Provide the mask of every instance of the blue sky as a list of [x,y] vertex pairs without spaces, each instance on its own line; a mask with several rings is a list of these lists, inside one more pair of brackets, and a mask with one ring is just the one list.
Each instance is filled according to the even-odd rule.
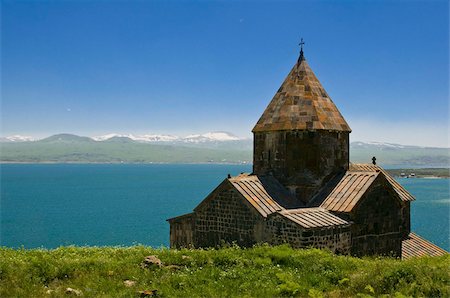
[[437,146],[448,146],[449,124],[449,1],[113,1],[2,1],[1,22],[1,96],[1,135],[21,134],[40,137],[63,132],[92,136],[108,133],[161,133],[182,135],[212,131],[229,131],[239,136],[250,137],[250,131],[297,59],[299,38],[305,38],[305,55],[311,67],[352,128],[351,141],[385,141],[398,143]]

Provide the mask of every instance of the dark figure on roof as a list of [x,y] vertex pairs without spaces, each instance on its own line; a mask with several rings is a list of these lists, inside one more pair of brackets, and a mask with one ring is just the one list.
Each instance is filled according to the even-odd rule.
[[376,156],[372,157],[372,164],[375,165],[376,165],[376,157],[374,157]]
[[349,136],[351,129],[307,63],[301,48],[300,57],[265,110],[252,131],[254,136],[253,173],[233,177],[229,176],[198,205],[192,213],[170,219],[170,247],[212,247],[234,242],[242,246],[250,246],[259,243],[279,244],[287,243],[296,248],[312,247],[329,249],[334,252],[359,256],[370,255],[388,255],[402,257],[417,255],[439,255],[447,252],[410,232],[410,203],[415,199],[386,172],[375,163],[375,156],[372,164],[350,164],[349,159]]

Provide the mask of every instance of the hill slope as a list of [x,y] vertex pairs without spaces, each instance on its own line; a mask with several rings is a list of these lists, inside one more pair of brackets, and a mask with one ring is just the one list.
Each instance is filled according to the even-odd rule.
[[440,167],[450,167],[450,148],[439,148],[427,147],[411,146],[395,144],[373,142],[369,143],[357,142],[352,142],[350,146],[350,157],[351,161],[361,163],[370,163],[373,156],[377,158],[378,163],[386,165],[402,165],[417,166],[421,167],[425,166]]
[[[100,137],[97,141],[91,138],[67,134],[59,134],[37,141],[0,142],[1,150],[1,156],[0,161],[5,162],[108,162],[147,163],[152,162],[175,163],[198,163],[213,162],[248,163],[252,162],[252,150],[253,142],[249,139],[237,139],[231,136],[217,133],[213,134],[196,135],[182,138],[172,136],[164,138],[156,136],[147,136],[146,141],[142,141],[143,137],[116,135],[108,135],[108,137]],[[350,146],[350,158],[352,162],[363,163],[370,163],[373,156],[377,157],[377,162],[382,165],[404,167],[450,167],[450,148],[431,148],[384,143],[371,143],[353,142]]]
[[51,142],[43,141],[16,143],[5,143],[1,145],[1,161],[6,162],[107,162],[117,163],[119,162],[136,163],[182,163],[233,162],[235,163],[251,161],[251,152],[235,150],[233,151],[203,148],[192,148],[169,145],[160,145],[130,142],[122,139],[102,142],[89,141],[85,142],[70,142],[66,141],[58,142]]
[[[88,297],[138,297],[140,291],[147,291],[148,296],[155,294],[162,297],[274,297],[287,296],[310,297],[368,297],[386,295],[390,297],[450,297],[450,281],[448,270],[450,263],[450,256],[414,259],[403,261],[385,258],[369,258],[361,259],[343,256],[336,256],[331,253],[314,249],[306,250],[295,250],[285,246],[275,247],[261,246],[248,249],[242,249],[233,247],[214,250],[181,250],[153,249],[148,247],[139,246],[135,247],[105,247],[101,248],[73,247],[62,247],[55,250],[32,250],[0,248],[0,276],[1,280],[0,297],[61,297],[70,294]],[[162,265],[146,265],[142,263],[147,255],[154,255],[162,261]],[[144,292],[140,297],[146,297]]]

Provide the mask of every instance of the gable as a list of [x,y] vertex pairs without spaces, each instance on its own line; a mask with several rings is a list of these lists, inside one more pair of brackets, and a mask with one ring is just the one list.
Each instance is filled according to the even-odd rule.
[[368,216],[372,217],[377,214],[381,216],[385,216],[389,214],[399,220],[400,220],[399,213],[401,206],[401,201],[399,197],[395,191],[393,191],[392,187],[381,173],[364,194],[362,197],[351,210],[354,216]]
[[302,204],[293,196],[273,177],[260,177],[256,175],[242,174],[235,177],[227,178],[202,201],[194,210],[196,213],[207,205],[207,204],[221,193],[231,189],[236,192],[246,205],[264,217],[275,212],[283,210],[286,208],[298,208]]
[[210,194],[207,195],[205,199],[200,202],[194,209],[194,212],[196,212],[202,209],[203,208],[220,193],[227,190],[232,188],[228,181],[228,179],[224,179]]
[[346,173],[332,191],[325,199],[320,206],[330,211],[339,212],[350,212],[369,189],[379,175],[379,172],[346,172]]
[[248,201],[243,198],[237,190],[229,183],[228,179],[225,179],[222,183],[207,196],[194,210],[197,218],[204,216],[218,218],[223,216],[229,219],[229,217],[237,216],[241,218],[247,217],[248,214],[251,218],[260,217],[261,215]]
[[397,182],[392,176],[379,166],[371,164],[355,164],[351,163],[349,169],[349,171],[356,172],[380,172],[384,175],[387,180],[391,185],[402,201],[414,201],[415,199],[412,195]]

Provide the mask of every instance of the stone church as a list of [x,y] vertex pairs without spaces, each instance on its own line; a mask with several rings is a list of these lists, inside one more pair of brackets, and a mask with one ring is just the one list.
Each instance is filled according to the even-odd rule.
[[327,249],[337,253],[359,256],[370,255],[387,255],[405,258],[413,256],[446,254],[445,251],[410,231],[410,205],[415,199],[384,170],[375,164],[353,164],[349,162],[349,136],[351,129],[307,63],[302,48],[298,60],[252,130],[254,138],[253,173],[226,178],[191,213],[170,219],[170,247],[212,247],[233,242],[245,247],[260,243],[278,244],[287,243],[296,248],[313,247]]

